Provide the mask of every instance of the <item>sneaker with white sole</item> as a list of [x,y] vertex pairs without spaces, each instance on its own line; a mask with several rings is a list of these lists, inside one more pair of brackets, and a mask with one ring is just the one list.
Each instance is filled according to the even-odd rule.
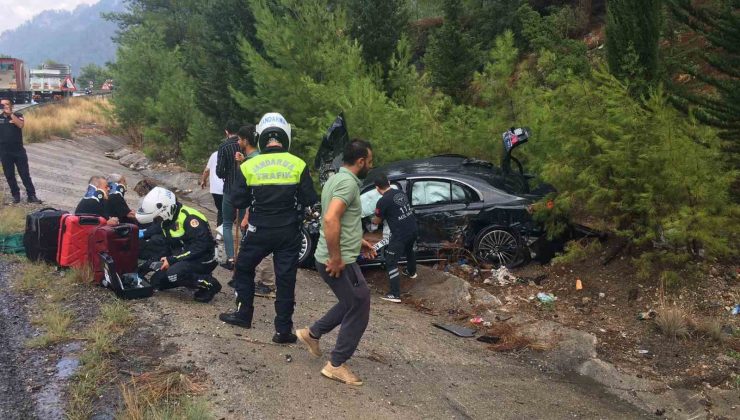
[[413,279],[417,278],[417,273],[414,273],[412,274],[407,271],[407,269],[403,269],[402,272],[403,275],[409,278]]
[[397,296],[392,294],[388,294],[386,295],[381,297],[381,299],[387,301],[395,303],[400,303],[402,302],[400,296]]
[[364,383],[353,373],[350,370],[344,363],[338,367],[334,367],[331,362],[327,362],[323,369],[321,370],[321,374],[326,377],[349,385],[360,386]]
[[296,335],[301,342],[307,346],[308,350],[313,356],[319,357],[323,354],[320,349],[319,340],[311,337],[310,332],[308,328],[296,330]]

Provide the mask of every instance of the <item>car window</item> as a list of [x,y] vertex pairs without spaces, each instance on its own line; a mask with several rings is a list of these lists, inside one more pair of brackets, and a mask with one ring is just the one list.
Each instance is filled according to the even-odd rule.
[[[361,194],[362,218],[374,215],[375,209],[378,201],[381,197],[376,188],[371,188],[371,189]],[[396,189],[401,189],[397,184],[391,184],[391,188]]]
[[449,203],[451,200],[451,186],[450,182],[442,181],[418,181],[413,183],[412,190],[412,205],[417,206]]
[[480,201],[479,195],[467,186],[455,183],[452,183],[452,188],[451,192],[452,198],[452,202],[456,202],[458,203],[463,202],[468,203]]

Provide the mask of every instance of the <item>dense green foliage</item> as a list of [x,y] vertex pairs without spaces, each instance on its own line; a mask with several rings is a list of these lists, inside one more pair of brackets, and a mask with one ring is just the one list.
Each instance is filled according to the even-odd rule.
[[662,0],[612,0],[608,2],[606,33],[606,43],[608,62],[611,73],[624,80],[632,80],[637,86],[638,90],[644,92],[645,84],[655,80],[658,70],[658,46],[661,30],[661,10]]
[[462,0],[444,0],[444,24],[433,34],[428,46],[425,63],[430,74],[431,84],[446,94],[459,100],[464,98],[466,90],[479,63],[480,53],[474,44],[474,40],[463,28],[460,21],[462,10]]
[[705,42],[700,42],[698,50],[699,60],[683,60],[681,68],[696,80],[687,86],[673,86],[678,94],[680,106],[685,109],[692,108],[695,116],[703,122],[721,128],[723,137],[731,142],[734,153],[740,152],[740,0],[723,0],[714,5],[695,6],[689,0],[669,0],[667,3],[675,18],[689,29],[693,30]]
[[[602,54],[591,52],[576,37],[589,25],[588,2],[563,2],[563,7],[551,8],[514,1],[489,2],[444,0],[404,4],[412,18],[421,8],[445,12],[440,24],[427,26],[432,34],[425,55],[409,34],[386,32],[384,39],[361,30],[370,22],[374,31],[384,25],[368,15],[363,2],[320,0],[235,0],[187,4],[135,0],[128,15],[118,17],[122,28],[118,60],[114,68],[118,89],[114,99],[120,123],[127,129],[140,133],[144,148],[155,156],[181,158],[200,167],[221,139],[223,123],[228,117],[254,123],[264,112],[281,111],[293,125],[293,152],[311,162],[323,132],[339,112],[344,112],[351,136],[368,138],[375,146],[376,163],[443,153],[460,153],[497,162],[501,155],[501,133],[510,126],[531,126],[534,136],[519,152],[527,169],[560,190],[552,209],[541,209],[536,216],[555,229],[563,213],[624,236],[645,256],[642,261],[676,262],[699,255],[718,257],[736,254],[739,213],[727,195],[736,171],[724,163],[717,133],[698,118],[687,117],[669,103],[655,71],[609,74]],[[620,63],[653,70],[640,45],[630,40]],[[653,85],[633,94],[638,81],[651,80]],[[388,2],[388,6],[401,11],[401,2]],[[613,20],[631,23],[632,16]],[[500,18],[488,21],[477,14]],[[681,258],[665,259],[665,252]],[[182,15],[186,9],[192,14],[185,20]]]
[[367,64],[379,64],[385,73],[387,73],[390,61],[394,53],[397,44],[408,22],[408,17],[405,0],[350,0],[348,5],[350,34],[362,45],[362,56]]

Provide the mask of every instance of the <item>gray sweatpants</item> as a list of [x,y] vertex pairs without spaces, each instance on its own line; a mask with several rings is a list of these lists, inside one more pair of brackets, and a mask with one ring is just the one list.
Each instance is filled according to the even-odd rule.
[[370,304],[370,291],[365,279],[357,263],[347,264],[339,278],[330,277],[326,270],[326,265],[317,262],[316,267],[323,280],[327,283],[339,301],[320,319],[309,328],[311,335],[318,338],[331,331],[337,326],[341,326],[335,346],[331,353],[331,361],[334,366],[339,366],[351,358],[355,351],[369,322]]

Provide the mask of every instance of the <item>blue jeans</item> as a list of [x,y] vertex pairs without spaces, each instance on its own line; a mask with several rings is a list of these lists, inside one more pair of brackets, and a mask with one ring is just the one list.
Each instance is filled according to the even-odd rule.
[[234,221],[238,214],[238,219],[237,224],[238,226],[246,215],[246,209],[235,209],[230,200],[230,194],[225,193],[223,197],[222,206],[223,228],[224,245],[227,259],[233,260],[235,252],[234,247],[234,240],[233,229]]

